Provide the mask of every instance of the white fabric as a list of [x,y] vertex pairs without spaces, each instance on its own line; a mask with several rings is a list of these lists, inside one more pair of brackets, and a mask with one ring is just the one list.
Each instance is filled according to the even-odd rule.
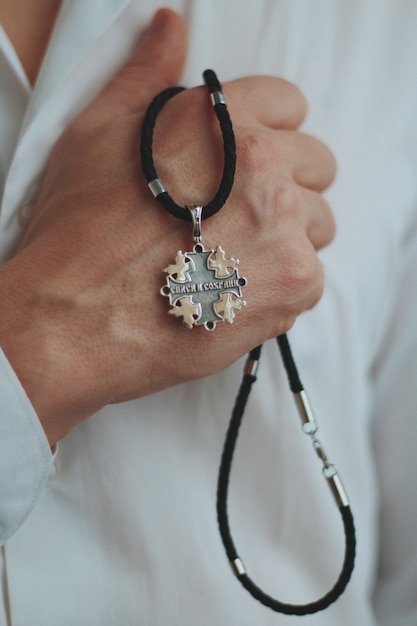
[[[270,73],[288,78],[303,88],[311,106],[305,128],[329,144],[339,164],[339,176],[328,194],[338,222],[337,240],[321,255],[326,273],[326,293],[317,307],[299,319],[290,335],[294,353],[320,422],[320,434],[330,458],[336,462],[349,492],[358,532],[358,555],[354,575],[344,596],[326,612],[302,619],[307,626],[415,626],[417,622],[417,497],[413,482],[416,474],[417,337],[416,322],[417,163],[415,70],[417,58],[417,5],[406,0],[287,0],[242,2],[238,0],[179,0],[165,3],[185,13],[191,28],[190,55],[183,83],[200,84],[202,69],[213,66],[222,81],[247,74]],[[294,624],[294,618],[274,614],[251,598],[232,576],[219,540],[215,517],[216,474],[225,430],[242,371],[239,363],[221,374],[124,405],[108,407],[75,429],[60,445],[54,476],[48,481],[52,461],[24,393],[7,364],[0,359],[0,523],[7,541],[2,552],[3,626],[116,626],[240,626]],[[273,341],[266,347],[240,439],[231,484],[230,517],[237,545],[250,575],[268,592],[288,602],[307,602],[325,593],[340,570],[343,542],[340,517],[320,475],[320,467],[301,429]],[[32,194],[48,154],[60,132],[123,61],[156,7],[154,0],[66,0],[33,94],[3,33],[0,38],[0,157],[4,187],[0,220],[0,257],[6,261],[19,237],[18,209]]]

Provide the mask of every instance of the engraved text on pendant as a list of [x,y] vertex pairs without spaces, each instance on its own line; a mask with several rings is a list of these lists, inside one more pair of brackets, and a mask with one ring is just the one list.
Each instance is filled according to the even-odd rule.
[[177,317],[182,317],[185,324],[190,328],[197,325],[203,325],[208,330],[214,330],[217,322],[224,321],[233,323],[235,315],[235,310],[241,309],[246,303],[241,296],[241,288],[246,285],[246,278],[239,277],[237,269],[238,260],[231,257],[226,257],[221,247],[217,246],[215,250],[205,250],[201,244],[196,244],[191,252],[177,252],[175,262],[163,270],[168,274],[165,285],[161,289],[161,294],[169,298],[171,308],[168,312]]

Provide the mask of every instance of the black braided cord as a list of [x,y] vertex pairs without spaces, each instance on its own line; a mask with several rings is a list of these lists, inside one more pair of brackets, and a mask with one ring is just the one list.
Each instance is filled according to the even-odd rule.
[[[345,555],[341,573],[332,589],[317,601],[301,605],[283,603],[266,594],[252,581],[245,571],[235,571],[241,583],[253,597],[276,612],[292,615],[303,615],[315,613],[326,608],[336,600],[343,592],[350,579],[354,565],[356,545],[354,522],[350,506],[339,506],[344,526],[346,544]],[[252,373],[244,373],[235,403],[225,440],[220,464],[217,491],[217,517],[221,537],[229,561],[233,564],[239,557],[232,538],[229,524],[227,505],[229,481],[235,448],[246,405],[252,386],[256,379],[256,375]],[[202,210],[202,219],[206,219],[219,211],[226,201],[232,189],[236,165],[236,149],[232,123],[224,101],[216,101],[213,105],[222,132],[224,151],[224,164],[223,173],[219,188],[215,196]],[[154,129],[158,115],[163,107],[172,97],[184,91],[185,87],[172,87],[161,92],[152,101],[145,115],[142,131],[140,149],[143,172],[148,183],[159,179],[154,165],[152,149]],[[276,338],[292,393],[298,393],[304,390],[293,358],[287,336],[283,334]],[[186,208],[176,204],[166,190],[155,197],[169,213],[182,220],[191,221],[191,214]],[[223,97],[221,84],[213,70],[206,70],[202,75],[211,95],[219,92]],[[249,353],[249,359],[255,362],[259,362],[262,346],[258,346]]]
[[[214,197],[207,205],[203,206],[201,218],[205,219],[212,216],[220,210],[226,201],[232,189],[236,165],[236,150],[234,134],[231,120],[225,103],[217,102],[213,107],[219,123],[223,139],[223,147],[224,163],[223,172],[219,187]],[[157,117],[164,105],[173,97],[183,91],[185,87],[172,87],[163,91],[156,96],[148,107],[143,123],[140,146],[142,169],[148,184],[158,178],[154,164],[152,151],[154,130]],[[191,221],[190,212],[176,203],[166,190],[156,197],[166,210],[175,217],[187,221]],[[210,94],[223,91],[215,73],[211,70],[206,70],[203,75]]]
[[[356,547],[355,528],[350,505],[339,507],[344,527],[345,537],[345,554],[342,569],[336,583],[324,596],[317,600],[306,604],[291,604],[282,602],[268,595],[255,584],[245,571],[241,573],[235,572],[238,579],[246,590],[257,600],[274,611],[289,615],[295,615],[300,616],[315,613],[325,609],[334,602],[344,591],[351,577],[354,566]],[[219,530],[228,560],[232,565],[239,556],[232,538],[229,524],[227,503],[229,482],[234,452],[241,423],[246,405],[252,386],[256,379],[256,375],[249,373],[245,373],[237,396],[226,436],[219,469],[217,492],[217,514]],[[286,334],[276,337],[292,391],[296,394],[303,389]],[[262,345],[249,352],[249,359],[253,361],[259,361]]]

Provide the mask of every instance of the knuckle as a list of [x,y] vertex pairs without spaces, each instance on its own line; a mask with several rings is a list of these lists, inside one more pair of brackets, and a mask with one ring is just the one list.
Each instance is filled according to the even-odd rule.
[[299,250],[295,250],[291,261],[286,268],[286,277],[287,289],[291,291],[293,295],[293,302],[298,314],[314,306],[320,300],[323,290],[323,270],[318,258],[311,245],[303,245]]
[[336,224],[335,219],[330,207],[323,197],[320,197],[315,211],[311,218],[310,223],[307,230],[309,238],[316,250],[318,250],[326,246],[334,239],[336,232]]
[[271,162],[276,160],[276,153],[272,139],[267,133],[257,132],[246,132],[236,139],[237,159],[237,166],[240,170],[242,176],[252,175],[261,172],[270,167]]
[[272,194],[273,196],[272,203],[275,213],[281,220],[287,215],[291,216],[291,223],[297,223],[302,212],[303,204],[299,189],[291,178],[283,176],[275,178]]
[[336,233],[336,222],[335,217],[329,205],[324,201],[324,210],[323,208],[324,220],[323,218],[324,225],[322,229],[322,241],[319,247],[323,247],[331,243],[335,237]]
[[300,123],[306,117],[308,109],[308,104],[307,100],[305,96],[299,87],[293,83],[281,78],[282,79],[278,79],[280,82],[280,87],[281,91],[286,93],[287,97],[291,99],[293,113],[293,116],[297,117]]

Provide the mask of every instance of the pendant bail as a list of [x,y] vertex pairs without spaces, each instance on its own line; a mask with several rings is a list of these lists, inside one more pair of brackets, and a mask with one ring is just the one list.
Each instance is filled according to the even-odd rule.
[[186,207],[189,211],[191,215],[192,222],[193,238],[195,244],[201,244],[201,221],[202,211],[203,207],[200,205],[193,205],[187,205]]

